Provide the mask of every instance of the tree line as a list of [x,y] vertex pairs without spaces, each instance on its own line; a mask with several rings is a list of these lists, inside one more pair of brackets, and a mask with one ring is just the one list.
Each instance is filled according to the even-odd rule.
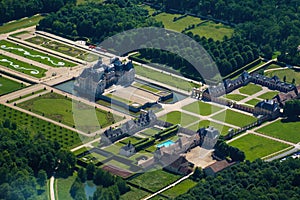
[[69,3],[72,4],[76,4],[76,0],[1,0],[0,3],[0,24],[3,23],[13,20],[18,19],[25,17],[31,16],[38,13],[45,13],[54,12],[58,10],[65,5]]

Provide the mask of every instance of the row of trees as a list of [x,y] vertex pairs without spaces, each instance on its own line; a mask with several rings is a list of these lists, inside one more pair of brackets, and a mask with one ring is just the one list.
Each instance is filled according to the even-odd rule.
[[29,132],[18,129],[15,124],[8,119],[6,119],[0,126],[0,147],[1,151],[0,158],[0,199],[14,200],[19,199],[36,199],[37,195],[37,184],[43,187],[48,176],[50,176],[56,170],[58,176],[65,177],[72,173],[75,166],[76,160],[75,156],[70,152],[60,148],[60,144],[47,140],[40,132],[34,136]]
[[[187,193],[176,198],[176,200],[197,200],[195,199],[211,200],[215,199],[219,200],[244,199],[255,200],[257,199],[274,200],[278,199],[283,200],[300,199],[300,159],[288,159],[283,162],[278,161],[268,162],[264,162],[260,160],[257,160],[251,163],[248,161],[237,164],[217,174],[216,177],[208,177],[199,181],[199,183]],[[201,171],[198,170],[199,177],[201,177]]]
[[29,16],[31,16],[38,13],[43,13],[54,12],[58,10],[66,4],[68,3],[75,4],[77,0],[1,0],[0,3],[0,24],[6,22],[13,20],[18,19]]
[[221,158],[224,158],[228,156],[233,160],[231,161],[241,161],[241,162],[245,160],[245,156],[244,152],[235,147],[233,147],[227,144],[224,140],[220,139],[219,139],[214,148],[215,148],[215,155]]
[[284,106],[284,110],[283,114],[289,118],[294,118],[299,116],[300,114],[300,100],[289,100],[291,101],[287,101]]
[[93,182],[97,187],[96,191],[93,196],[93,199],[96,200],[100,199],[103,200],[110,200],[119,199],[120,195],[124,194],[130,190],[129,186],[126,183],[121,177],[116,176],[112,175],[108,172],[96,167],[93,163],[89,163],[86,168],[80,168],[78,171],[78,176],[75,181],[72,185],[70,191],[71,196],[75,199],[86,199],[84,189],[84,183],[88,180],[92,180]]

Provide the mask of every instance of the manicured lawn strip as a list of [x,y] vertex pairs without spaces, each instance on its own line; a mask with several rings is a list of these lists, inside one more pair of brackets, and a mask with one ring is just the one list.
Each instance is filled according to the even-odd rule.
[[182,176],[178,175],[175,175],[171,173],[158,169],[160,170],[148,171],[133,179],[128,182],[130,182],[142,187],[148,189],[153,192],[155,192],[164,187],[174,182],[180,178]]
[[76,57],[78,58],[85,61],[90,62],[92,62],[98,60],[100,56],[89,52],[84,53],[86,54],[82,54]]
[[[0,65],[11,69],[28,75],[31,76],[38,78],[44,77],[47,70],[30,64],[22,61],[20,61],[14,58],[9,57],[4,55],[0,55]],[[10,65],[10,63],[1,61],[3,59],[5,59],[13,63],[13,65],[19,65],[19,67],[23,67],[27,69],[32,69],[32,71],[28,70],[21,69],[17,69]],[[38,71],[38,74],[36,74],[30,73],[33,71]]]
[[28,94],[26,94],[17,98],[10,100],[9,99],[9,103],[20,100],[21,99],[27,98],[28,97],[39,93],[46,92],[46,90],[42,89]]
[[281,81],[282,79],[283,81],[284,76],[286,76],[286,82],[291,83],[294,77],[296,85],[300,84],[300,73],[292,69],[284,69],[282,70],[270,71],[265,73],[266,76],[271,77],[275,76],[275,75],[279,77]]
[[207,38],[213,38],[211,39],[222,41],[224,37],[225,36],[227,36],[229,38],[231,38],[233,34],[234,30],[234,29],[229,26],[224,25],[220,23],[217,23],[210,21],[204,23],[199,26],[195,27],[195,28],[190,30],[193,34],[198,35],[201,37],[204,36]]
[[251,95],[252,95],[262,90],[262,87],[261,86],[250,83],[250,84],[247,85],[239,89],[239,92],[244,94]]
[[254,99],[252,99],[246,102],[246,104],[248,104],[254,106],[262,100]]
[[[77,65],[74,63],[69,62],[53,56],[37,51],[33,49],[28,48],[24,46],[16,44],[6,40],[0,40],[0,46],[5,44],[6,48],[12,47],[13,48],[23,49],[24,51],[19,51],[20,50],[14,49],[10,49],[0,48],[1,49],[5,51],[10,52],[12,53],[26,58],[52,67],[73,67]],[[34,57],[27,55],[23,54],[26,52],[23,52],[26,51],[30,53],[30,54],[34,56],[38,55],[44,57],[46,57],[46,59],[43,59],[39,57]],[[63,64],[65,65],[59,65],[57,64],[61,62],[65,63]],[[49,62],[47,58],[51,59],[50,60]],[[54,62],[54,64],[50,62],[50,61]]]
[[32,37],[25,40],[26,41],[34,44],[41,45],[44,43],[47,43],[51,41],[51,40],[37,35],[37,36]]
[[262,134],[268,135],[273,137],[278,138],[291,142],[296,143],[300,142],[300,134],[299,130],[300,126],[300,121],[292,122],[284,122],[284,120],[278,120],[274,122],[257,130],[257,132],[264,133]]
[[271,92],[267,92],[259,96],[258,97],[258,98],[265,99],[271,99],[276,96],[279,92],[275,91],[269,91]]
[[244,152],[246,156],[246,159],[252,161],[258,158],[261,158],[278,151],[286,148],[290,146],[273,140],[251,134],[248,134],[244,136],[228,144],[230,144],[230,145],[238,148]]
[[201,101],[198,101],[191,104],[187,105],[182,108],[183,109],[187,111],[202,115],[202,116],[206,116],[218,111],[220,111],[222,109],[221,107],[212,105]]
[[161,72],[137,65],[134,65],[136,73],[137,74],[144,77],[160,82],[173,87],[187,91],[191,91],[194,86],[193,84],[189,82],[179,78],[169,75],[162,73]]
[[[71,99],[61,95],[54,93],[48,93],[43,95],[18,104],[18,106],[25,109],[44,116],[72,127],[76,125],[78,129],[87,132],[91,132],[110,125],[116,121],[122,120],[120,116],[113,116],[112,114],[100,109],[95,110],[92,114],[92,107],[87,105],[83,103],[79,103],[74,107]],[[98,120],[92,120],[95,119],[89,116],[95,113]],[[77,116],[75,120],[73,114]],[[54,106],[57,109],[53,109]]]
[[56,179],[57,186],[57,190],[56,190],[58,198],[58,199],[69,200],[73,200],[73,199],[70,194],[70,190],[72,185],[74,182],[76,178],[75,173],[74,175],[69,177],[65,179],[61,178]]
[[132,84],[134,85],[132,86],[136,86],[135,87],[144,89],[148,91],[156,93],[160,91],[160,90],[157,89],[145,84],[141,84],[141,83],[136,82]]
[[4,77],[0,76],[0,95],[3,95],[20,89],[26,87],[25,85],[20,83]]
[[220,113],[212,117],[212,118],[220,121],[224,121],[227,123],[237,126],[242,127],[247,125],[256,121],[256,118],[252,116],[248,115],[238,112],[232,111],[234,110],[227,109],[227,110]]
[[3,105],[0,105],[0,121],[5,121],[3,120],[8,119],[12,122],[16,123],[18,128],[22,129],[27,130],[32,133],[32,137],[37,134],[41,133],[48,139],[53,141],[57,141],[63,147],[67,149],[71,149],[73,147],[77,146],[83,142],[81,141],[87,140],[87,138],[79,135],[78,133],[72,131],[43,120],[11,108],[7,107]]
[[8,36],[19,38],[17,36],[29,33],[29,31],[20,31],[22,32],[18,32],[10,35]]
[[123,200],[128,200],[141,199],[146,196],[150,195],[151,194],[143,190],[135,188],[136,187],[130,187],[130,191],[122,195],[121,195],[120,199]]
[[139,133],[147,136],[152,136],[159,132],[160,131],[152,128],[147,128],[149,129],[144,130],[141,132]]
[[211,121],[205,120],[201,121],[200,122],[195,124],[188,127],[186,128],[189,128],[191,130],[196,131],[200,128],[211,126],[212,126],[220,131],[221,135],[225,135],[229,132],[228,131],[231,127],[216,123]]
[[111,153],[115,155],[118,155],[121,147],[117,145],[113,144],[109,146],[104,148],[103,150],[104,150]]
[[163,194],[171,198],[174,198],[180,195],[185,193],[190,189],[196,185],[197,183],[189,179],[187,179],[185,180],[179,184],[178,184],[175,186],[167,190],[162,193]]
[[131,136],[126,138],[119,142],[123,143],[123,145],[124,147],[124,144],[128,144],[129,142],[129,141],[133,144],[137,143],[138,142],[144,138],[140,138],[135,136]]
[[9,23],[3,24],[5,25],[0,26],[0,34],[6,33],[14,31],[18,29],[24,28],[38,24],[39,21],[45,17],[38,15],[37,16],[33,16],[28,18],[22,19]]
[[128,105],[134,103],[130,100],[128,100],[120,97],[112,94],[111,93],[107,93],[109,94],[104,95],[112,99],[119,101],[123,103],[128,104]]
[[179,124],[184,127],[194,122],[199,120],[199,118],[183,113],[182,113],[178,111],[173,111],[159,118],[161,120],[174,124]]
[[269,66],[268,64],[267,70],[270,69],[277,69],[284,68],[276,64],[270,64]]
[[239,94],[228,94],[224,96],[226,98],[231,100],[238,101],[245,99],[247,96]]
[[112,160],[114,159],[110,160],[109,162],[105,163],[105,165],[110,165],[120,168],[120,169],[124,169],[129,170],[130,168],[131,167],[123,163],[116,160]]

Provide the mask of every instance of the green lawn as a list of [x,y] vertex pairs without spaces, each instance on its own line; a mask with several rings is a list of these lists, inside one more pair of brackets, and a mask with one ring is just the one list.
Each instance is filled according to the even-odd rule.
[[230,145],[238,148],[244,152],[246,156],[246,159],[252,161],[258,158],[261,158],[281,150],[286,148],[289,147],[288,145],[272,140],[262,137],[251,134],[248,134],[244,136],[228,144],[230,144]]
[[212,105],[201,101],[198,101],[191,104],[187,105],[182,108],[183,109],[187,111],[202,115],[204,116],[211,115],[211,114],[221,110],[222,109],[221,107]]
[[107,93],[109,94],[104,95],[112,99],[119,101],[128,105],[133,104],[131,103],[135,103],[133,101],[126,99],[123,98],[115,95],[111,93]]
[[26,87],[24,84],[20,83],[4,77],[2,76],[0,76],[0,95],[3,95],[20,89]]
[[195,124],[188,127],[187,128],[191,130],[196,131],[200,128],[211,126],[212,126],[217,129],[219,130],[221,135],[225,135],[228,134],[228,131],[231,127],[220,124],[210,121],[206,120],[204,120],[200,121],[201,122]]
[[231,38],[233,34],[234,30],[234,29],[229,26],[224,25],[224,24],[212,22],[213,21],[209,21],[204,23],[199,26],[195,27],[194,29],[190,30],[194,35],[199,35],[200,37],[204,36],[207,38],[213,38],[211,39],[222,41],[225,35],[226,36],[229,38]]
[[220,113],[212,117],[212,118],[220,121],[224,121],[227,123],[237,126],[242,127],[247,125],[256,121],[256,118],[252,116],[248,115],[238,112],[228,109],[227,110]]
[[58,199],[67,200],[73,200],[73,199],[70,194],[70,191],[72,184],[75,182],[76,176],[74,175],[64,179],[65,178],[60,178],[56,179],[57,188],[56,189]]
[[278,69],[282,68],[282,67],[276,64],[271,64],[267,66],[267,70],[270,69]]
[[185,127],[190,124],[199,120],[199,118],[183,113],[182,113],[178,111],[173,111],[159,118],[161,120],[174,124],[179,124],[184,127]]
[[300,121],[292,122],[284,122],[284,120],[277,120],[277,121],[270,124],[257,130],[259,132],[273,137],[278,138],[291,142],[296,143],[300,142],[300,134],[299,130],[300,126]]
[[246,102],[246,104],[248,104],[254,106],[262,100],[254,99],[252,99]]
[[63,148],[70,149],[83,143],[82,142],[87,140],[87,138],[79,135],[78,133],[72,131],[43,120],[13,109],[0,104],[0,120],[2,123],[5,119],[9,119],[12,122],[16,123],[18,128],[22,129],[27,130],[32,133],[32,137],[37,134],[41,133],[48,139],[53,141],[57,141]]
[[0,65],[25,74],[38,78],[44,77],[47,70],[30,64],[22,61],[17,60],[17,59],[6,56],[1,54],[0,57]]
[[252,95],[262,90],[262,87],[261,86],[250,83],[250,84],[247,85],[239,89],[239,92],[244,94],[251,95]]
[[172,188],[167,190],[162,193],[163,194],[171,198],[174,198],[178,196],[187,192],[188,192],[188,190],[195,186],[197,183],[189,179],[187,179],[185,180],[179,184],[173,187]]
[[40,20],[44,18],[43,16],[37,15],[38,16],[34,16],[24,19],[17,20],[13,22],[4,24],[5,25],[0,26],[0,34],[6,33],[14,31],[18,29],[24,28],[36,25]]
[[134,187],[130,187],[131,190],[128,192],[122,195],[121,195],[120,199],[123,200],[128,200],[141,199],[146,196],[150,195],[151,194],[147,192],[140,189],[138,189]]
[[[54,93],[48,93],[43,95],[18,104],[18,106],[25,109],[41,115],[54,120],[65,124],[72,127],[76,125],[76,128],[85,132],[92,132],[108,126],[116,122],[121,120],[121,117],[114,115],[103,110],[97,109],[96,110],[90,106],[86,105],[87,104],[77,102],[77,104],[74,103],[74,107],[71,99],[61,95]],[[77,116],[74,119],[73,115]]]
[[155,88],[150,86],[150,85],[138,83],[139,82],[134,82],[133,85],[134,86],[138,88],[140,88],[151,92],[156,93],[157,93],[161,91]]
[[271,99],[276,96],[279,92],[275,91],[269,91],[271,92],[267,92],[259,96],[258,97],[258,98],[265,99]]
[[179,179],[182,176],[172,174],[163,170],[155,170],[153,171],[148,171],[133,179],[128,182],[130,182],[135,184],[139,186],[147,189],[153,192],[155,192],[172,183]]
[[139,65],[134,65],[137,76],[138,75],[154,80],[165,84],[171,86],[175,88],[181,89],[187,91],[191,91],[195,85],[195,84],[189,82],[179,78],[166,74],[163,73],[158,71],[143,67]]
[[286,76],[286,82],[291,83],[294,77],[296,85],[300,84],[300,72],[298,72],[292,69],[284,69],[282,70],[270,71],[265,73],[266,76],[271,77],[276,75],[277,76],[281,79],[279,80],[283,80],[284,76]]
[[76,64],[69,62],[53,56],[37,51],[33,49],[28,48],[18,44],[16,44],[6,40],[0,40],[0,46],[2,50],[24,57],[31,60],[36,61],[43,64],[53,67],[72,67],[76,66]]
[[231,100],[238,101],[245,99],[247,96],[239,94],[228,94],[224,96],[226,98]]

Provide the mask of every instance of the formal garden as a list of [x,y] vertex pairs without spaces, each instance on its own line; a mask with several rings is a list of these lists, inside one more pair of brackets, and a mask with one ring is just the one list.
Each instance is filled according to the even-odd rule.
[[0,96],[3,95],[13,92],[26,87],[26,85],[22,83],[14,81],[14,80],[4,77],[1,75],[0,76]]

